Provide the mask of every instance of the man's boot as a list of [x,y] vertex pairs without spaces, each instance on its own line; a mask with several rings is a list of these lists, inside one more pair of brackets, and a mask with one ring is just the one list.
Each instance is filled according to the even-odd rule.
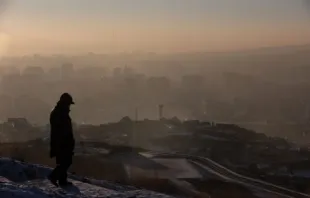
[[71,181],[70,183],[67,179],[67,172],[64,170],[62,170],[60,177],[59,182],[58,182],[60,186],[64,187],[68,186],[72,186],[73,185]]
[[53,173],[48,176],[48,180],[55,186],[58,187],[57,180],[53,175]]

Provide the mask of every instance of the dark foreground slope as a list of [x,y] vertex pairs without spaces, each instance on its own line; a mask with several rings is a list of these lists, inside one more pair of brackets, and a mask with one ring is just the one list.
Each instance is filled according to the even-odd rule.
[[0,198],[49,198],[53,197],[58,198],[70,198],[103,197],[113,197],[117,198],[122,197],[141,197],[168,198],[172,196],[162,194],[127,186],[117,184],[105,181],[88,179],[76,176],[71,176],[71,179],[74,185],[69,188],[58,188],[52,185],[49,181],[45,179],[47,174],[50,172],[50,168],[38,165],[24,163],[7,158],[0,158]]

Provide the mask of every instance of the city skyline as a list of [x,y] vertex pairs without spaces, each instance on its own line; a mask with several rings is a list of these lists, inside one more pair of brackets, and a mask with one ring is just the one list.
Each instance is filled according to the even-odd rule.
[[133,0],[126,3],[120,0],[87,0],[47,1],[30,0],[26,1],[10,1],[1,16],[0,55],[20,55],[36,53],[48,54],[63,53],[85,53],[90,52],[107,53],[141,51],[164,53],[191,51],[226,51],[274,46],[293,45],[301,45],[310,43],[310,15],[305,0],[292,1],[288,0],[238,0],[234,1],[226,0],[195,0],[191,1],[179,0],[162,1],[164,0],[151,1]]

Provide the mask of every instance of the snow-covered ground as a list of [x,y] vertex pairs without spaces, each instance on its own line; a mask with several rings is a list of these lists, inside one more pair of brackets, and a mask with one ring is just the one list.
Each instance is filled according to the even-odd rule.
[[101,180],[95,180],[72,175],[70,178],[74,185],[72,187],[64,188],[58,188],[52,185],[46,178],[46,177],[52,169],[40,165],[28,164],[6,158],[0,158],[0,197],[3,198],[73,198],[94,198],[92,197],[101,198],[130,198],[136,197],[139,198],[172,198],[172,196],[162,194],[146,190],[139,189],[128,186],[124,186]]

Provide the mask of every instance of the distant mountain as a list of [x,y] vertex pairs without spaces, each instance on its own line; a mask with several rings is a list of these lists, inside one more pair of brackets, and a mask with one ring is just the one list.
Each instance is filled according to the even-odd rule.
[[3,63],[10,63],[10,61],[23,61],[23,63],[27,62],[27,61],[32,63],[34,57],[39,58],[48,62],[48,60],[57,59],[65,61],[70,61],[73,63],[83,60],[95,58],[97,60],[101,59],[103,61],[109,60],[110,61],[127,61],[127,63],[131,61],[146,61],[146,63],[150,61],[163,61],[161,62],[170,61],[178,62],[182,63],[182,61],[203,61],[207,60],[213,61],[222,60],[227,61],[236,60],[234,59],[246,56],[256,56],[258,57],[268,55],[280,55],[300,53],[310,53],[310,44],[305,44],[303,45],[297,45],[277,46],[265,47],[232,51],[200,51],[192,52],[188,51],[175,53],[162,54],[154,52],[137,52],[127,53],[105,54],[90,53],[90,54],[85,53],[84,55],[75,56],[63,54],[64,55],[52,56],[43,55],[37,56],[30,56],[30,55],[22,57],[4,57],[2,60]]
[[[310,53],[310,44],[306,44],[304,45],[292,45],[284,46],[266,47],[259,48],[244,50],[242,50],[234,52],[230,52],[231,53],[242,54],[283,54],[290,53],[298,51],[309,51]],[[229,53],[229,52],[223,52],[225,53]]]

